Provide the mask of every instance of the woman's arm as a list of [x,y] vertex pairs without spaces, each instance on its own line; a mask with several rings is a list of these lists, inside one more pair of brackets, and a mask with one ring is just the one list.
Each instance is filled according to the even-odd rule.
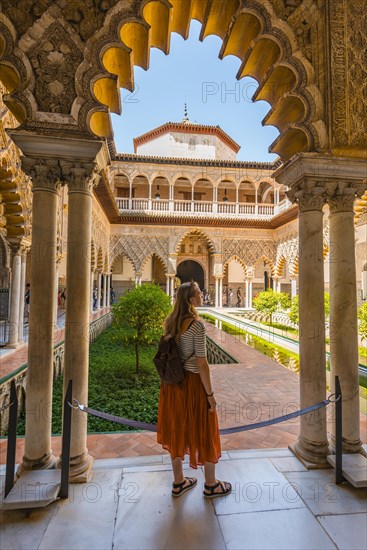
[[207,395],[208,402],[210,406],[210,412],[214,411],[216,407],[216,401],[214,397],[214,393],[212,389],[211,379],[209,365],[206,357],[196,357],[197,365],[199,369],[199,374],[205,391]]

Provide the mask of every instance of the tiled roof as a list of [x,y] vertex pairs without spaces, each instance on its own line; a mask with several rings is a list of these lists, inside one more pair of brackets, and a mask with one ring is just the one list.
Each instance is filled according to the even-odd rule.
[[168,122],[133,139],[134,147],[134,151],[136,152],[138,146],[141,145],[169,132],[178,132],[192,134],[215,135],[230,148],[237,153],[241,146],[236,142],[225,132],[219,126],[215,126],[198,124],[187,121],[183,121],[181,122]]

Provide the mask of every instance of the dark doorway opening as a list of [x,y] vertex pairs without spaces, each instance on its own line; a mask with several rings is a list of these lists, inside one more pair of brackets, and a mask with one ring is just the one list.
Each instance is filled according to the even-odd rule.
[[195,281],[197,282],[201,290],[205,289],[204,288],[204,273],[203,269],[200,264],[195,261],[191,260],[187,260],[180,263],[177,269],[177,277],[180,279],[181,283]]

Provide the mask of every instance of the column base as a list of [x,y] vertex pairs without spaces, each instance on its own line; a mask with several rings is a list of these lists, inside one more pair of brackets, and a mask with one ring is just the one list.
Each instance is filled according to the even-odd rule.
[[[76,456],[70,458],[69,483],[89,483],[92,478],[92,468],[94,460],[92,456],[88,454],[88,450],[81,455]],[[57,462],[56,467],[61,469],[61,456]]]
[[15,342],[17,343],[7,343],[5,347],[8,349],[16,349],[22,344],[19,342]]
[[316,445],[310,442],[305,441],[303,438],[299,437],[298,441],[294,444],[288,447],[291,452],[295,455],[308,470],[313,469],[322,469],[331,468],[327,460],[328,450],[328,443]]
[[[347,441],[343,439],[342,444],[342,452],[346,454],[362,454],[366,456],[366,452],[364,450],[362,446],[362,442],[360,440],[354,441]],[[335,452],[336,446],[335,437],[336,436],[332,435],[329,442],[331,452],[334,454]]]
[[52,469],[56,468],[57,458],[50,452],[37,459],[30,459],[23,455],[22,461],[19,465],[16,473],[16,477],[19,478],[24,471],[41,470],[48,469]]

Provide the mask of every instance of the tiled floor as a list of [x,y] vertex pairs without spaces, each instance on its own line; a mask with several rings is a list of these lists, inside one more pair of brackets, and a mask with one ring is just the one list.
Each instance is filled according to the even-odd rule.
[[[215,365],[211,367],[212,379],[218,405],[217,411],[221,428],[257,422],[292,412],[299,408],[299,376],[230,335],[208,324],[207,329],[209,336],[213,339],[238,360],[239,364],[225,365]],[[110,434],[97,434],[88,436],[88,450],[94,458],[112,458],[161,454],[166,454],[157,443],[155,434],[146,432],[127,432]],[[296,441],[299,430],[299,419],[294,419],[282,423],[254,430],[222,436],[221,440],[223,451],[264,448],[286,447]],[[361,413],[361,436],[364,443],[367,438],[367,416]],[[52,450],[56,457],[60,454],[61,444],[60,437],[52,437]],[[0,463],[5,463],[7,439],[0,439]],[[21,461],[24,449],[24,438],[18,438],[16,461]],[[327,410],[330,428],[333,418],[333,411],[330,404]]]
[[168,457],[156,456],[95,461],[92,483],[70,486],[68,499],[56,501],[46,508],[20,511],[6,511],[1,514],[1,550],[41,549],[54,550],[109,550],[179,549],[318,550],[324,549],[365,550],[367,543],[367,503],[365,490],[352,488],[348,483],[336,486],[333,479],[333,470],[307,471],[287,449],[269,449],[265,450],[232,451],[225,453],[217,468],[217,477],[231,481],[234,492],[225,498],[207,501],[202,497],[203,469],[192,471],[185,463],[185,474],[198,477],[198,486],[175,500],[170,495],[172,475]]

